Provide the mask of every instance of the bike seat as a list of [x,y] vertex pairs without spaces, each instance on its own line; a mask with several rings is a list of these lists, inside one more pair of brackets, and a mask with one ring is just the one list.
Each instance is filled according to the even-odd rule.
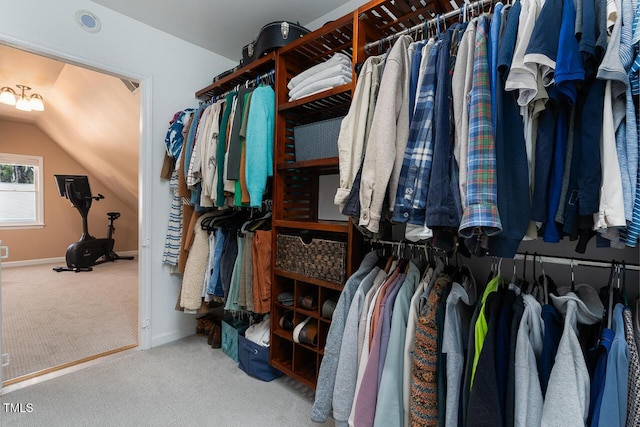
[[118,212],[108,212],[107,215],[109,219],[109,220],[113,220],[117,219],[122,215]]

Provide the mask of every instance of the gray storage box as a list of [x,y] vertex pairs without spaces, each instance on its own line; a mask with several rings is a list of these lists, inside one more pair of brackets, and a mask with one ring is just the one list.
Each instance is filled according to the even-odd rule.
[[338,150],[337,143],[341,124],[343,117],[330,119],[294,127],[295,151],[296,161],[303,161],[327,158],[332,157],[338,157]]

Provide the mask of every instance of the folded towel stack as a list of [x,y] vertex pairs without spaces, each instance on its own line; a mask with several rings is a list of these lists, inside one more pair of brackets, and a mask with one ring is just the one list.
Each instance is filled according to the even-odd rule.
[[324,91],[331,88],[350,83],[352,80],[352,68],[351,59],[346,55],[342,53],[337,53],[328,60],[322,63],[316,65],[304,71],[291,79],[287,86],[289,90],[289,100],[292,101]]

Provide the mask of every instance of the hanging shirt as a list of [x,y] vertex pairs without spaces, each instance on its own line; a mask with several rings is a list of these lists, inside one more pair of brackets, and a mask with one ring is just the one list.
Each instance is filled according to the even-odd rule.
[[538,70],[534,63],[529,62],[525,62],[525,55],[533,33],[542,4],[539,0],[521,0],[522,9],[519,20],[518,31],[516,46],[513,57],[513,62],[504,88],[509,91],[519,90],[518,105],[523,106],[527,106],[535,97],[538,91],[538,86],[537,82],[538,74]]
[[230,92],[225,99],[225,105],[220,124],[220,129],[216,154],[216,172],[212,181],[212,190],[215,197],[216,206],[221,207],[225,206],[224,183],[224,163],[229,127],[230,118],[237,92]]
[[231,180],[239,180],[240,176],[239,164],[240,164],[241,145],[240,140],[240,133],[242,121],[245,114],[245,103],[247,99],[246,95],[252,92],[255,88],[249,88],[243,87],[238,90],[236,111],[242,114],[235,114],[228,146],[228,161],[226,173],[226,179]]
[[513,57],[522,2],[516,1],[507,11],[507,16],[502,18],[506,22],[498,52],[496,97],[493,102],[494,110],[498,112],[496,119],[495,139],[497,180],[497,204],[503,232],[489,238],[489,254],[502,257],[513,257],[527,229],[529,223],[531,202],[529,191],[529,178],[524,128],[514,92],[504,90]]
[[403,160],[396,196],[392,221],[401,223],[406,222],[420,226],[424,225],[427,194],[430,179],[433,156],[433,121],[438,50],[438,42],[430,51],[429,57],[416,105],[416,109],[411,124],[409,136]]
[[625,337],[629,350],[629,377],[627,403],[627,420],[626,425],[630,427],[640,425],[640,356],[634,336],[632,314],[630,307],[626,307],[623,312],[623,316],[625,333]]
[[[542,426],[551,426],[560,425],[568,427],[572,426],[581,427],[585,425],[589,409],[589,375],[577,334],[578,319],[585,324],[596,324],[599,320],[604,308],[597,295],[591,296],[585,301],[573,292],[563,293],[559,288],[558,292],[561,296],[551,295],[554,305],[559,311],[565,313],[564,326],[555,361],[550,377],[543,408],[542,421]],[[585,288],[576,290],[580,294],[588,295],[588,291],[595,294],[595,290],[587,285],[578,285]]]
[[381,377],[375,413],[374,426],[384,427],[403,426],[404,419],[403,402],[403,383],[404,353],[405,339],[411,299],[417,288],[420,277],[420,273],[417,267],[411,263],[405,280],[395,300],[391,322],[390,338],[388,343],[386,356]]
[[246,163],[245,172],[247,188],[250,196],[250,207],[261,207],[263,194],[265,190],[267,178],[273,175],[274,126],[275,102],[275,93],[270,86],[260,86],[254,90],[251,100],[251,106],[248,117],[246,141]]
[[225,304],[225,310],[234,311],[238,311],[241,309],[238,303],[238,297],[240,289],[240,273],[242,269],[242,260],[244,237],[242,236],[236,236],[237,242],[237,254],[232,273],[230,286],[227,298]]
[[374,113],[370,107],[370,101],[374,95],[372,91],[373,85],[373,72],[377,65],[384,61],[384,55],[379,56],[371,56],[365,60],[358,79],[349,111],[341,123],[338,142],[340,185],[334,198],[334,203],[339,206],[340,212],[343,209],[358,170],[362,161],[366,146],[367,134],[367,118]]
[[591,382],[590,385],[590,391],[589,414],[587,420],[587,425],[594,427],[598,426],[605,381],[606,377],[606,369],[608,356],[614,336],[614,332],[608,328],[602,328],[598,342],[596,347],[589,352],[589,365]]
[[543,344],[540,360],[540,372],[539,372],[542,392],[545,396],[548,385],[549,379],[556,357],[558,347],[562,333],[563,320],[556,309],[552,304],[545,304],[542,308],[542,317],[544,325]]
[[[403,272],[384,289],[384,293],[379,296],[380,303],[379,310],[380,315],[377,319],[373,337],[369,356],[362,379],[361,385],[354,404],[355,410],[354,421],[354,425],[373,425],[375,415],[377,398],[381,370],[380,365],[383,352],[386,353],[383,349],[382,337],[385,332],[387,320],[390,326],[389,313],[393,307],[393,303],[401,286],[405,279],[405,275]],[[388,329],[386,343],[388,344]]]
[[527,48],[525,53],[524,60],[525,64],[529,64],[533,67],[539,67],[540,76],[545,87],[553,83],[559,44],[561,24],[563,17],[563,0],[545,0],[538,17]]
[[499,316],[505,293],[498,291],[489,294],[485,302],[485,314],[487,322],[487,330],[480,353],[475,374],[469,396],[469,402],[467,410],[469,414],[467,421],[469,427],[493,425],[497,427],[504,426],[503,416],[500,403],[499,390],[497,379],[496,365],[497,343],[497,330],[499,322]]
[[609,79],[605,86],[603,118],[603,122],[601,139],[602,167],[602,186],[600,196],[600,205],[598,213],[594,215],[595,229],[605,229],[611,227],[622,227],[626,226],[626,221],[624,213],[624,205],[620,167],[617,156],[615,144],[615,125],[613,115],[612,94],[612,87],[613,83]]
[[407,327],[405,336],[403,370],[403,405],[404,421],[403,425],[408,425],[410,417],[412,359],[415,341],[415,333],[422,295],[428,292],[429,286],[441,272],[444,267],[444,262],[440,266],[435,268],[431,267],[426,271],[415,292],[411,299],[408,318],[407,319]]
[[454,148],[453,152],[458,165],[459,185],[460,196],[462,208],[466,208],[467,165],[468,155],[469,129],[469,111],[468,107],[469,95],[471,91],[473,82],[473,63],[475,48],[475,42],[476,20],[471,20],[467,26],[462,36],[458,50],[456,65],[453,72],[452,81],[453,115],[454,114],[455,131]]
[[459,234],[468,238],[478,234],[489,236],[499,233],[502,229],[496,203],[497,194],[496,173],[493,132],[492,128],[487,45],[489,25],[489,18],[485,14],[477,20],[476,35],[476,46],[474,58],[474,79],[469,108],[470,125],[467,188],[467,205],[459,227]]
[[311,412],[311,419],[315,422],[326,422],[330,412],[335,382],[335,374],[337,369],[345,323],[353,297],[360,283],[375,266],[378,258],[375,252],[369,252],[362,261],[358,269],[346,282],[336,305],[327,337],[322,361],[319,372],[314,403]]
[[428,302],[425,306],[425,311],[420,314],[416,329],[415,347],[412,362],[411,397],[412,395],[410,419],[412,424],[421,425],[437,422],[438,418],[438,398],[437,369],[437,341],[438,337],[436,323],[437,307],[446,288],[451,282],[448,276],[442,275],[437,278],[433,287],[427,298]]
[[[452,69],[451,52],[454,47],[454,56],[457,52],[457,25],[453,25],[443,34],[438,48],[437,79],[434,106],[434,135],[432,172],[427,197],[425,225],[432,229],[438,227],[457,228],[460,223],[461,212],[460,203],[455,202],[458,194],[453,192],[451,185],[453,178],[452,157],[452,131],[450,127],[451,117],[451,87],[452,83],[451,79]],[[451,41],[455,38],[455,42]]]
[[201,203],[207,199],[207,206],[214,206],[216,188],[213,185],[217,164],[216,159],[219,133],[220,115],[224,102],[218,101],[212,105],[210,125],[208,129],[209,131],[203,148],[202,157],[202,167],[203,175],[202,196]]
[[473,361],[471,373],[471,385],[472,387],[478,362],[480,355],[488,329],[488,324],[485,315],[485,306],[487,298],[491,293],[496,292],[502,280],[501,276],[496,275],[486,286],[481,299],[481,309],[480,307],[478,318],[474,326],[475,345]]
[[361,208],[359,225],[375,233],[379,231],[379,223],[383,214],[383,205],[387,192],[388,186],[390,206],[393,209],[403,158],[407,143],[409,131],[409,98],[408,93],[410,66],[410,60],[407,49],[412,40],[410,36],[404,34],[396,41],[387,58],[379,89],[379,97],[374,113],[371,131],[368,139],[362,174],[360,197]]
[[229,233],[219,227],[215,229],[216,238],[215,236],[214,260],[213,269],[208,286],[207,292],[212,295],[222,297],[224,296],[220,272],[222,252]]
[[386,272],[380,268],[376,266],[362,281],[353,297],[346,320],[340,350],[340,355],[335,376],[335,383],[333,393],[333,417],[338,427],[346,427],[354,399],[357,378],[358,362],[358,329],[359,321],[364,306],[366,293],[371,289],[380,285],[386,277]]
[[462,381],[466,346],[467,344],[473,305],[477,297],[475,286],[475,281],[472,276],[467,276],[463,283],[453,283],[446,302],[445,322],[443,332],[442,352],[446,357],[446,419],[446,425],[459,426],[460,393],[463,386]]
[[623,315],[624,306],[621,304],[616,304],[612,316],[612,328],[615,334],[607,361],[606,376],[600,413],[599,422],[599,427],[622,426],[626,424],[627,408],[627,399],[629,372],[629,351],[625,335]]
[[492,108],[492,115],[494,132],[497,126],[498,114],[498,103],[496,102],[497,98],[499,84],[498,81],[498,62],[500,38],[500,34],[502,22],[502,16],[503,4],[499,0],[494,6],[493,15],[491,20],[489,40],[489,66]]
[[524,310],[517,335],[515,369],[515,405],[514,424],[518,426],[539,426],[541,422],[543,405],[543,398],[538,371],[538,362],[543,348],[543,337],[542,306],[532,295],[523,294]]

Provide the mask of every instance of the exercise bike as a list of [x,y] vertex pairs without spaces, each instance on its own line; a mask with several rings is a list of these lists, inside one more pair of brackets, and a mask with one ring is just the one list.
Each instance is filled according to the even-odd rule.
[[108,232],[106,238],[97,238],[89,234],[88,227],[88,214],[93,201],[98,201],[104,199],[103,195],[92,196],[87,175],[54,175],[59,195],[68,199],[81,214],[83,226],[83,232],[79,240],[68,247],[66,251],[66,261],[67,267],[56,267],[52,269],[57,272],[66,271],[82,272],[91,271],[93,266],[109,261],[124,260],[132,260],[134,256],[120,256],[113,251],[115,242],[113,235],[115,231],[114,221],[121,216],[119,212],[108,212]]

